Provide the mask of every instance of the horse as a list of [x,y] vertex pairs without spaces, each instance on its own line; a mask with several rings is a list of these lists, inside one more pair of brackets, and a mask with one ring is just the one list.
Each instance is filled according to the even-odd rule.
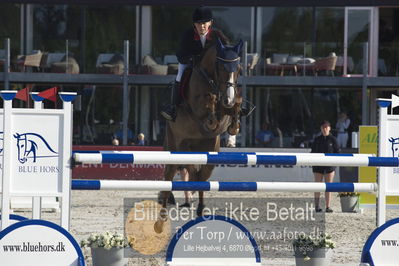
[[[42,157],[55,157],[59,154],[52,149],[48,143],[41,135],[34,133],[25,133],[21,134],[17,133],[13,135],[17,141],[18,157],[18,161],[23,164],[27,162],[30,157],[35,163],[37,158]],[[38,156],[37,152],[40,146],[41,150]]]
[[[186,152],[195,151],[200,152],[219,151],[220,147],[220,134],[227,132],[232,135],[236,135],[239,131],[240,125],[239,123],[242,99],[237,84],[237,80],[241,69],[240,64],[240,55],[243,43],[242,40],[234,46],[225,46],[219,39],[216,45],[208,49],[199,63],[193,67],[186,95],[186,99],[181,105],[177,107],[177,116],[175,121],[167,121],[166,128],[166,135],[164,145],[164,150]],[[215,166],[211,165],[185,165],[189,173],[190,181],[204,181],[208,180]],[[166,165],[164,173],[164,177],[165,181],[172,181],[179,165]],[[164,213],[161,213],[154,226],[154,230],[158,233],[162,232],[163,223],[166,218]],[[197,215],[201,217],[204,207],[204,191],[199,191],[199,202],[197,208]],[[165,209],[167,202],[171,192],[161,191],[162,199],[162,204]]]

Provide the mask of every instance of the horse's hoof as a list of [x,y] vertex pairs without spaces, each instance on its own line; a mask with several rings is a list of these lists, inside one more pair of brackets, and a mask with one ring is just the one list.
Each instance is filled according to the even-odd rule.
[[157,234],[161,234],[163,231],[163,223],[165,222],[159,220],[155,222],[154,226],[154,230]]
[[197,211],[197,216],[203,216],[203,211],[205,207],[206,206],[202,204],[198,204],[197,210],[196,213]]
[[172,192],[169,192],[168,202],[169,203],[167,204],[176,205],[176,203],[174,195]]
[[159,204],[163,204],[163,195],[161,194],[164,194],[160,191],[159,193],[158,191],[158,196],[157,201]]
[[[167,203],[172,205],[176,205],[176,203],[174,195],[172,192],[169,192],[169,197],[168,195]],[[162,205],[163,203],[164,197],[163,193],[165,193],[161,191],[161,192],[158,193],[158,200],[157,198],[158,203]]]

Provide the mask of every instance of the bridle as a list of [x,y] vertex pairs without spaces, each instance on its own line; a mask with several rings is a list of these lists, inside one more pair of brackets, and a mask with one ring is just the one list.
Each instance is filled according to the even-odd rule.
[[[222,91],[218,89],[221,84],[224,84],[222,83],[217,83],[219,75],[220,77],[219,68],[219,61],[225,62],[228,63],[232,63],[236,62],[240,60],[240,56],[234,59],[225,59],[220,57],[216,57],[215,66],[214,76],[215,78],[214,79],[210,78],[206,71],[200,66],[194,68],[195,71],[200,74],[200,75],[207,83],[212,90],[212,94],[216,95],[218,102],[220,101],[221,97],[228,93],[225,90]],[[226,88],[231,87],[233,87],[235,95],[237,95],[238,91],[237,89],[238,85],[238,83],[237,79],[232,83],[228,81],[224,82],[226,86]]]

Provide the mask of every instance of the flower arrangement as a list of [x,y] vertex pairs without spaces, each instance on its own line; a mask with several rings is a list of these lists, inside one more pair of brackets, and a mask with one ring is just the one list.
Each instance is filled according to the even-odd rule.
[[124,234],[112,233],[107,231],[106,233],[100,234],[92,233],[88,238],[81,241],[80,244],[81,247],[100,248],[104,248],[108,250],[112,248],[123,248],[128,246],[129,244],[127,239],[122,235]]
[[350,197],[359,196],[360,194],[356,192],[339,192],[337,195],[337,197]]
[[335,248],[335,244],[332,240],[332,239],[331,235],[323,233],[316,237],[315,236],[299,235],[295,240],[294,238],[293,244],[294,250],[298,252],[303,254],[305,256],[304,259],[306,261],[310,259],[308,255],[308,253],[320,248],[328,248],[333,249]]

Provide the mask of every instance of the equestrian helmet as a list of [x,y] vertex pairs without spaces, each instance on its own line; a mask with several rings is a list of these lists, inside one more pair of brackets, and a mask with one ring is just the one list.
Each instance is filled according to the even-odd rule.
[[213,20],[212,13],[211,9],[202,6],[200,7],[199,7],[194,11],[192,19],[193,19],[193,23],[201,23],[211,21]]

